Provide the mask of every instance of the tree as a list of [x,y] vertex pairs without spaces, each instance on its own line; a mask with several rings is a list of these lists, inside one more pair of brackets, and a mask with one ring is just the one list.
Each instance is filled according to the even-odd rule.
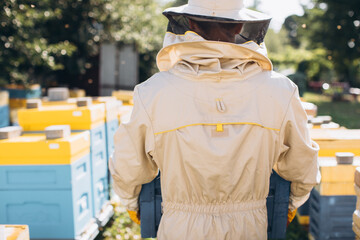
[[305,15],[300,19],[306,24],[306,28],[299,28],[299,34],[305,36],[309,43],[310,49],[323,48],[327,50],[327,58],[332,61],[339,80],[348,82],[352,85],[360,85],[360,66],[359,68],[360,56],[360,2],[348,0],[341,1],[331,0],[314,0],[315,6],[310,9],[305,7]]
[[98,65],[98,58],[100,43],[106,41],[116,42],[120,45],[125,44],[134,44],[142,57],[141,61],[147,61],[152,64],[140,64],[146,77],[153,73],[155,68],[155,58],[157,51],[161,48],[164,34],[166,30],[166,19],[161,14],[162,9],[155,0],[75,0],[43,0],[39,1],[25,0],[5,0],[0,2],[0,23],[1,27],[0,46],[0,83],[20,83],[25,84],[33,82],[40,82],[47,86],[56,83],[75,87],[79,85],[82,77]]
[[0,23],[2,28],[0,40],[0,65],[2,69],[0,77],[3,83],[18,83],[25,84],[33,82],[41,82],[46,79],[65,80],[70,81],[76,78],[77,75],[84,74],[87,69],[91,68],[90,58],[98,53],[98,43],[100,39],[101,24],[98,21],[104,12],[104,3],[100,0],[85,0],[81,1],[73,0],[61,0],[57,1],[47,0],[38,1],[20,0],[5,0],[0,3],[1,10],[0,15]]

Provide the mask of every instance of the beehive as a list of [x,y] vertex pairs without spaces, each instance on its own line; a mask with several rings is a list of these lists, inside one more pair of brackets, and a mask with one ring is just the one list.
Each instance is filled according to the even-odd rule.
[[79,107],[73,103],[68,105],[59,105],[43,106],[37,109],[26,109],[19,111],[19,123],[24,129],[24,131],[43,131],[47,126],[54,125],[70,125],[72,131],[77,131],[90,130],[90,163],[92,192],[93,214],[96,218],[109,203],[109,192],[108,167],[107,160],[108,160],[106,144],[105,117],[105,104],[94,104],[89,106]]
[[321,195],[315,188],[312,192],[310,200],[310,233],[313,239],[321,240],[330,239],[347,240],[354,239],[355,236],[352,230],[352,215],[355,208],[356,201],[356,197],[352,195],[345,196],[343,195],[327,196]]
[[351,152],[355,154],[355,156],[360,156],[360,130],[340,129],[311,129],[310,134],[311,138],[317,143],[318,143],[320,147],[319,156],[322,157],[335,157],[336,152]]
[[90,164],[90,140],[89,131],[74,133],[67,137],[49,140],[44,133],[32,134],[27,134],[9,139],[0,140],[0,212],[5,213],[0,215],[0,224],[10,224],[23,223],[29,225],[31,238],[44,239],[74,239],[82,234],[86,226],[93,222],[92,196]]
[[78,107],[75,105],[43,106],[38,109],[21,109],[18,113],[19,125],[23,127],[25,131],[43,131],[47,126],[52,125],[61,125],[65,124],[70,125],[72,130],[88,130],[93,129],[98,126],[104,124],[105,118],[105,109],[104,105],[99,104],[86,107]]

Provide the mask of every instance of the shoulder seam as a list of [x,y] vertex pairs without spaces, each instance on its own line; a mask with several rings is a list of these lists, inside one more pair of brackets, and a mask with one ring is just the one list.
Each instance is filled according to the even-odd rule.
[[137,96],[138,94],[140,104],[149,120],[152,133],[154,144],[154,155],[156,155],[156,145],[155,134],[153,126],[151,117],[150,116],[146,110],[145,105],[144,105],[140,95],[140,91],[139,88],[136,88]]

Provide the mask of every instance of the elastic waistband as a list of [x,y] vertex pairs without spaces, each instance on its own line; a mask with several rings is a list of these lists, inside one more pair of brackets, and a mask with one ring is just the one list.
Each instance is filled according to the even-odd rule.
[[234,203],[204,204],[193,204],[169,202],[164,202],[162,203],[163,209],[164,212],[171,209],[174,210],[189,212],[204,213],[222,213],[235,212],[253,210],[260,209],[266,207],[266,198],[265,200],[261,200],[245,202]]

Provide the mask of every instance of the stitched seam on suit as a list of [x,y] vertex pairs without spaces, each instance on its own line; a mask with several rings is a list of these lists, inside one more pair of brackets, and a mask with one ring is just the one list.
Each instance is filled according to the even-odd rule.
[[[152,125],[152,120],[147,112],[140,96],[140,92],[139,88],[137,88],[137,92],[139,99],[140,102],[144,111],[148,118],[150,123],[151,130],[153,134],[153,136],[157,135],[155,134],[154,129]],[[154,137],[153,138],[154,144],[154,152],[153,156],[154,154],[153,158],[154,160],[154,156],[156,155],[156,141],[155,137]]]
[[262,125],[257,123],[245,122],[234,122],[230,123],[199,123],[191,124],[183,126],[173,129],[159,132],[155,133],[155,135],[159,135],[165,133],[171,132],[188,127],[195,126],[217,126],[218,124],[225,125],[250,125],[257,126],[261,127],[265,129],[277,131],[280,131],[280,129],[278,129],[266,127]]

